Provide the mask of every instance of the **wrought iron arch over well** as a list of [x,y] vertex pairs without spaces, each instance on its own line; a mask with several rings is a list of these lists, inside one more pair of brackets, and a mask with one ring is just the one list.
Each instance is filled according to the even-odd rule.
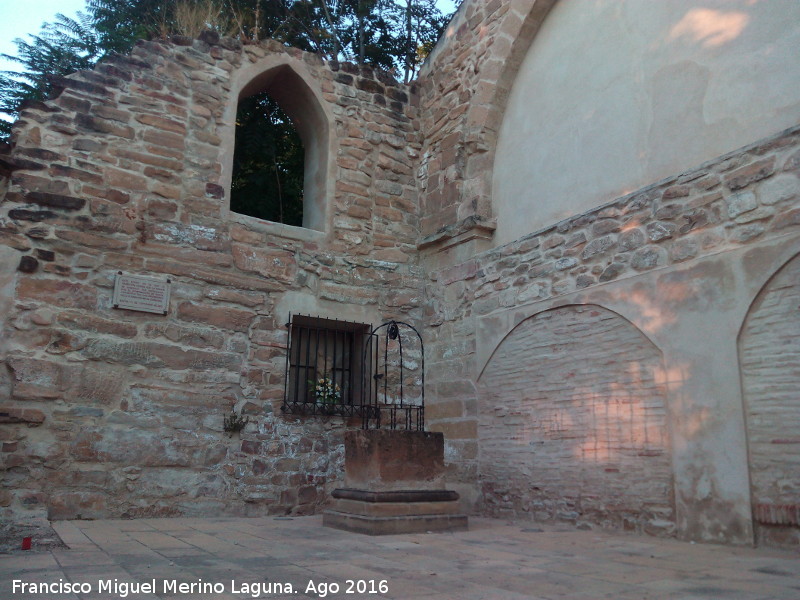
[[[386,427],[391,429],[424,430],[425,367],[424,362],[424,345],[421,335],[411,324],[393,320],[383,324],[372,331],[372,342],[376,344],[375,355],[374,385],[367,385],[364,405],[370,407],[363,412],[363,425],[364,429]],[[415,337],[403,339],[403,328],[411,331]],[[365,364],[371,361],[365,355]]]

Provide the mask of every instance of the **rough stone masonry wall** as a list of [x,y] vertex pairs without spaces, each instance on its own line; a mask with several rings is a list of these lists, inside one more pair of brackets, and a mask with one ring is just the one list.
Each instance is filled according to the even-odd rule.
[[485,315],[500,307],[507,307],[536,298],[542,299],[609,281],[633,276],[653,269],[675,265],[697,257],[725,251],[766,238],[787,233],[800,225],[800,209],[797,204],[800,163],[800,130],[800,126],[711,161],[697,168],[654,184],[587,213],[575,216],[458,265],[444,269],[436,279],[445,286],[468,280],[464,305],[471,305],[470,314]]
[[[521,0],[513,2],[464,0],[423,69],[419,80],[420,124],[423,144],[418,173],[422,217],[420,224],[423,242],[472,236],[471,230],[481,229],[481,235],[492,228],[491,181],[495,147],[506,100],[518,68],[539,26],[553,5],[555,0]],[[426,290],[426,341],[430,401],[426,410],[426,418],[432,429],[445,433],[446,458],[450,466],[449,480],[457,485],[468,502],[476,501],[474,486],[477,476],[478,451],[474,383],[474,316],[462,310],[461,286],[442,286],[429,278]],[[435,272],[442,266],[434,257],[426,268]],[[457,250],[441,264],[462,258]]]
[[[112,58],[91,71],[60,79],[58,98],[27,108],[14,128],[13,147],[0,163],[11,178],[4,182],[0,221],[0,302],[3,312],[0,382],[0,468],[3,472],[0,503],[4,517],[48,514],[51,518],[278,513],[315,510],[342,472],[342,419],[281,416],[287,315],[274,310],[287,297],[308,297],[323,316],[337,317],[336,307],[417,322],[420,316],[420,275],[415,248],[419,228],[413,163],[419,148],[411,91],[383,74],[345,64],[326,64],[317,57],[271,43],[245,46],[207,34],[203,39],[140,43],[128,58]],[[233,73],[271,53],[310,73],[334,117],[336,184],[328,198],[333,224],[325,236],[283,237],[261,227],[257,219],[227,219],[228,191],[220,185],[222,149],[233,141],[219,137]],[[112,309],[110,300],[116,272],[171,278],[172,303],[166,316]],[[251,419],[241,438],[223,433],[223,417],[233,406]]]
[[422,212],[421,228],[423,236],[428,236],[469,219],[488,221],[492,220],[491,181],[495,147],[507,98],[517,71],[536,32],[556,0],[516,0],[512,2],[497,0],[463,0],[455,16],[422,70],[420,80],[420,123],[424,136],[419,175]]

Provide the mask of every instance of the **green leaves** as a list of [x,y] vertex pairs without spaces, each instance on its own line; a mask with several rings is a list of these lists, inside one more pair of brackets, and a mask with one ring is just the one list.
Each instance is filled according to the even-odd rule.
[[341,43],[341,54],[345,59],[404,74],[400,78],[407,82],[412,79],[422,61],[438,39],[448,20],[437,8],[435,0],[327,0],[324,4],[331,7],[329,11],[332,16],[332,28]]
[[[64,76],[79,70],[91,68],[103,52],[99,39],[89,16],[79,12],[76,21],[58,13],[55,23],[45,24],[38,35],[29,35],[30,42],[17,38],[14,42],[17,47],[17,55],[2,55],[19,64],[19,70],[0,72],[0,112],[13,117],[17,115],[23,102],[47,99],[52,90],[51,76]],[[8,135],[11,126],[2,121],[3,126],[0,130],[0,139]]]
[[171,25],[174,21],[174,13],[177,2],[173,0],[87,0],[87,6],[92,18],[93,24],[105,53],[129,53],[137,39],[152,39],[175,33]]
[[232,211],[267,220],[291,225],[302,226],[303,216],[304,151],[302,142],[291,121],[275,102],[264,92],[245,99],[240,102],[237,114],[236,137],[230,207]]
[[196,35],[194,28],[187,32],[187,15],[193,11],[198,15],[215,14],[208,24],[224,35],[233,35],[245,40],[272,38],[291,46],[318,53],[327,58],[352,61],[404,73],[406,81],[413,76],[419,63],[420,48],[432,47],[448,19],[437,9],[435,0],[86,0],[104,52],[128,52],[137,39],[167,37],[173,34]]

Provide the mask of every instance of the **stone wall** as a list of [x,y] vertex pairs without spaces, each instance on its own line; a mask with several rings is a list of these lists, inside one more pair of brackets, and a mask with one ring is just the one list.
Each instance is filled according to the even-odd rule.
[[474,417],[476,413],[474,346],[475,322],[473,312],[464,313],[462,306],[462,284],[440,286],[439,271],[460,264],[479,251],[494,229],[491,200],[491,185],[495,148],[507,98],[518,68],[537,30],[554,4],[554,0],[523,0],[516,2],[464,0],[421,71],[418,85],[420,98],[420,127],[423,145],[418,168],[421,236],[420,245],[428,272],[425,293],[426,324],[433,326],[426,331],[429,357],[429,388],[436,401],[426,411],[430,421],[446,436],[446,454],[451,466],[450,478],[469,502],[477,502],[477,433]]
[[[0,162],[5,173],[0,221],[0,309],[4,315],[0,414],[4,476],[0,502],[6,514],[43,513],[54,517],[311,512],[316,509],[341,473],[344,424],[341,419],[281,416],[287,336],[284,324],[290,312],[376,324],[395,317],[419,327],[425,339],[427,425],[444,434],[449,486],[459,490],[467,506],[487,513],[625,527],[701,541],[749,544],[754,538],[754,511],[762,521],[777,496],[771,482],[752,489],[747,432],[758,438],[760,392],[785,376],[763,366],[783,334],[781,325],[763,335],[763,323],[786,321],[793,294],[767,283],[800,249],[800,127],[791,128],[610,201],[499,246],[493,238],[492,181],[497,137],[517,71],[554,0],[465,1],[414,86],[400,86],[385,75],[270,44],[244,46],[212,36],[142,44],[130,55],[61,81],[57,99],[27,109],[15,130],[15,146]],[[324,216],[313,229],[291,228],[230,213],[227,197],[236,95],[264,72],[288,68],[328,132],[321,154],[328,162]],[[110,305],[114,278],[118,272],[171,278],[172,300],[167,316],[116,310]],[[225,435],[221,421],[232,406],[252,419],[240,438]],[[792,523],[776,524],[784,529],[762,537],[773,543],[797,543]],[[769,444],[767,461],[773,464],[779,444]],[[776,480],[789,461],[769,467]]]
[[[644,388],[640,401],[660,403],[660,390],[666,390],[662,439],[671,453],[677,535],[688,539],[747,542],[753,536],[746,449],[735,339],[750,304],[767,278],[789,257],[797,253],[800,222],[800,128],[794,128],[500,247],[473,254],[459,250],[456,238],[423,247],[427,271],[426,318],[431,328],[428,349],[433,364],[435,393],[429,412],[431,429],[445,431],[454,479],[464,482],[477,480],[485,490],[472,498],[485,510],[527,516],[537,504],[519,490],[548,489],[550,462],[537,455],[526,461],[514,455],[519,432],[545,418],[534,398],[549,406],[559,403],[559,391],[536,380],[541,367],[529,361],[539,354],[546,365],[571,347],[558,371],[581,376],[580,390],[603,397],[609,382],[603,369],[592,367],[584,356],[594,348],[595,327],[562,327],[551,335],[520,341],[519,357],[508,358],[503,377],[494,376],[497,354],[504,351],[506,336],[529,317],[567,305],[596,305],[621,314],[665,352],[664,372],[655,389]],[[662,533],[671,532],[668,495],[634,494],[636,486],[629,486],[622,504],[659,506],[650,520],[663,522]],[[598,523],[619,521],[612,502],[569,517]],[[646,364],[629,342],[603,340],[604,353]],[[549,506],[575,506],[569,489],[580,485],[581,476],[563,478],[560,497]],[[540,510],[540,517],[560,518],[575,511]],[[575,432],[576,442],[602,432]],[[522,382],[518,389],[501,380],[506,376]],[[623,389],[638,395],[627,383]]]
[[650,270],[676,265],[700,256],[721,252],[768,237],[789,233],[800,224],[800,212],[796,204],[800,166],[800,126],[623,197],[613,202],[572,218],[443,270],[437,280],[446,285],[465,280],[469,286],[463,297],[476,315],[485,315],[501,307],[559,295],[600,283],[631,277]]
[[[247,46],[208,34],[202,39],[141,43],[129,57],[106,60],[95,69],[58,80],[58,97],[26,108],[14,128],[13,149],[1,159],[9,176],[0,214],[1,298],[3,321],[0,423],[3,478],[0,502],[4,515],[47,514],[53,519],[208,514],[258,514],[314,511],[342,473],[342,418],[300,418],[281,415],[289,311],[377,324],[391,317],[416,323],[421,316],[420,275],[416,253],[419,220],[414,167],[419,148],[413,92],[385,75],[347,64],[323,63],[318,57],[271,43]],[[252,218],[228,214],[228,193],[220,176],[232,148],[231,84],[241,70],[258,71],[285,65],[311,84],[313,96],[331,118],[333,179],[327,199],[329,220],[323,232],[269,225]],[[113,281],[118,272],[171,279],[171,303],[166,316],[112,308]],[[251,420],[240,436],[223,433],[223,418],[233,407]]]
[[[536,488],[549,472],[532,461],[516,460],[513,441],[522,426],[535,427],[537,410],[525,394],[501,394],[496,380],[481,385],[507,336],[528,319],[567,306],[591,305],[614,312],[640,330],[663,356],[664,424],[672,471],[672,497],[660,496],[657,512],[622,518],[637,529],[648,521],[660,521],[656,531],[694,540],[749,544],[753,539],[754,518],[736,337],[752,302],[768,279],[800,249],[798,230],[798,129],[794,127],[766,138],[737,141],[750,144],[610,201],[598,196],[589,211],[568,216],[515,239],[495,234],[497,211],[492,189],[499,133],[518,72],[554,2],[525,0],[506,3],[465,0],[422,72],[420,122],[424,138],[419,174],[422,214],[420,247],[426,272],[425,303],[432,402],[427,411],[431,428],[445,433],[451,480],[480,509],[528,517],[540,498],[523,497],[521,490]],[[764,39],[764,27],[783,36],[792,26],[780,23],[780,12],[761,7],[742,20]],[[758,98],[759,107],[786,116],[777,97],[760,94],[763,87],[744,75],[736,82]],[[571,515],[572,521],[620,522],[612,505]],[[781,89],[789,89],[797,74],[791,64],[771,64],[769,72]],[[591,336],[591,330],[565,329],[550,340],[553,349]],[[512,376],[530,382],[536,376],[523,368],[533,348],[527,348]],[[524,109],[508,130],[521,131],[540,115],[526,115]],[[649,495],[629,494],[621,504],[646,506]],[[550,506],[576,506],[573,494],[565,492]],[[586,388],[598,395],[607,382],[599,375]],[[542,216],[517,195],[518,210]],[[569,372],[579,373],[584,366],[578,351]],[[559,483],[571,491],[582,478],[565,478]],[[572,198],[547,198],[555,206],[571,206]],[[539,518],[559,518],[557,510],[539,511]],[[562,177],[580,166],[564,163]],[[540,400],[555,402],[561,397],[555,392]],[[624,356],[624,343],[608,352]],[[489,418],[493,410],[515,418]],[[687,3],[686,21],[696,15]],[[791,539],[784,531],[771,539]],[[544,92],[559,102],[553,89]],[[768,127],[758,137],[774,132]],[[541,139],[543,153],[549,140]]]
[[519,67],[531,42],[556,0],[521,0],[513,2],[465,0],[420,73],[421,125],[424,143],[419,175],[423,214],[421,227],[424,237],[467,220],[488,221],[492,219],[491,184],[496,142],[509,93]]

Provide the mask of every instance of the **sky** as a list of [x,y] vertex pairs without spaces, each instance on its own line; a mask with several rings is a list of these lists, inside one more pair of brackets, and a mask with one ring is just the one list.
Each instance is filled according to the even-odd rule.
[[[26,34],[37,34],[44,22],[52,22],[57,13],[62,13],[70,17],[74,17],[76,12],[85,8],[85,0],[26,0],[22,2],[18,0],[0,0],[0,54],[16,54],[16,46],[12,43],[15,38],[29,39]],[[437,0],[438,7],[445,14],[451,13],[455,8],[457,0]],[[0,71],[17,69],[15,63],[0,58]]]

